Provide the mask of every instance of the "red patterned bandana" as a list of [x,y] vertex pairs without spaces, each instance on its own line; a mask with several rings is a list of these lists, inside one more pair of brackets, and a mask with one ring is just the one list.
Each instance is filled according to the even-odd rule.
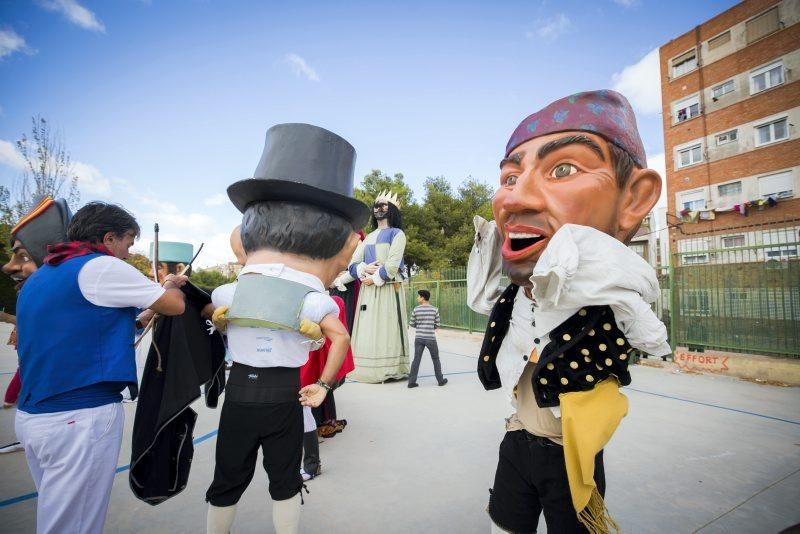
[[44,259],[44,264],[49,265],[56,266],[69,259],[95,253],[113,255],[104,245],[86,242],[75,241],[59,243],[47,247],[48,254]]

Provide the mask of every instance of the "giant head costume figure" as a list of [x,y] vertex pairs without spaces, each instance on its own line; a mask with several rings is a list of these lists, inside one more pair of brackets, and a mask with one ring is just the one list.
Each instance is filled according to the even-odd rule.
[[71,219],[72,214],[66,200],[45,197],[35,204],[31,210],[12,228],[10,241],[11,249],[11,255],[9,260],[2,268],[4,272],[17,282],[17,290],[21,288],[22,283],[42,265],[47,254],[47,247],[67,240],[67,227]]
[[524,119],[515,130],[507,143],[505,155],[501,162],[500,186],[493,200],[494,217],[503,240],[502,251],[504,269],[515,283],[527,288],[533,268],[553,235],[562,225],[570,223],[593,227],[624,242],[631,238],[659,198],[662,180],[655,171],[646,168],[645,152],[637,130],[635,117],[630,105],[622,95],[608,89],[575,94],[556,101]]

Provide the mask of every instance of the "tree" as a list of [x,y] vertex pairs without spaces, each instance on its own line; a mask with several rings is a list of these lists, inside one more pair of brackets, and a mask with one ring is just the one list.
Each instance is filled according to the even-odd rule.
[[137,253],[133,253],[128,256],[127,262],[133,266],[143,274],[149,278],[152,277],[152,264],[148,257],[142,254]]
[[192,272],[190,279],[193,284],[206,290],[210,293],[214,289],[222,285],[235,281],[236,277],[237,276],[227,277],[218,271],[211,269],[199,269]]
[[78,186],[78,177],[74,170],[69,153],[64,146],[60,135],[52,131],[48,122],[41,116],[32,117],[32,125],[30,137],[25,134],[15,144],[25,162],[25,168],[20,178],[13,205],[5,205],[12,209],[17,219],[29,211],[36,200],[43,196],[66,198],[71,208],[76,211],[80,198]]
[[404,257],[407,265],[415,265],[424,269],[442,269],[454,266],[466,266],[473,239],[474,232],[472,220],[476,214],[488,219],[492,218],[491,202],[494,190],[488,185],[470,177],[454,191],[449,181],[444,176],[428,177],[424,183],[424,197],[421,203],[415,201],[411,190],[405,182],[402,173],[397,173],[392,177],[375,168],[363,178],[360,188],[355,189],[355,197],[371,206],[376,196],[383,190],[390,190],[398,194],[402,205],[403,223],[407,241]]
[[365,176],[362,181],[361,187],[354,190],[354,197],[370,206],[374,203],[375,198],[384,190],[388,190],[398,195],[398,199],[403,207],[413,203],[413,192],[405,182],[404,177],[402,173],[396,173],[393,178],[378,169],[373,169],[370,173]]

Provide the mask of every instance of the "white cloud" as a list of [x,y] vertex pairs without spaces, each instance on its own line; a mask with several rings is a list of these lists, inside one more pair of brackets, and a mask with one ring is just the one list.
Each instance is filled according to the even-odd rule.
[[641,0],[613,0],[614,2],[615,3],[623,7],[627,8],[632,7],[639,4]]
[[93,12],[78,3],[77,0],[41,0],[39,5],[50,11],[61,13],[71,22],[87,30],[105,33],[105,26],[96,16]]
[[571,22],[567,16],[561,12],[553,17],[546,19],[541,19],[536,21],[536,30],[526,32],[526,37],[532,39],[538,37],[547,41],[553,41],[566,31],[571,26]]
[[24,38],[19,35],[12,29],[4,29],[0,31],[0,58],[6,57],[16,52],[27,51],[28,48]]
[[25,160],[18,151],[15,144],[11,142],[3,140],[0,140],[0,164],[10,167],[17,170],[23,170],[26,166]]
[[656,114],[662,111],[660,76],[659,52],[656,47],[635,64],[624,67],[622,71],[612,75],[613,89],[625,95],[631,103],[635,110],[643,114]]
[[316,72],[303,58],[296,54],[290,53],[285,56],[285,60],[296,77],[304,77],[309,80],[315,82],[320,80]]
[[209,206],[218,206],[224,204],[228,198],[226,194],[222,193],[217,194],[213,195],[204,199],[204,205]]
[[91,164],[80,162],[73,162],[73,171],[78,177],[78,187],[81,192],[91,197],[108,197],[111,192],[111,181],[102,175],[101,171]]

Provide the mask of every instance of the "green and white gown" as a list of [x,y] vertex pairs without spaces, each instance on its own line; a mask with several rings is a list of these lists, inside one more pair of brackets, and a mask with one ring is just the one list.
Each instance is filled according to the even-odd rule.
[[347,376],[359,382],[380,383],[390,379],[400,379],[408,376],[409,369],[408,328],[406,306],[406,295],[407,285],[403,280],[402,272],[404,267],[403,256],[406,244],[406,237],[403,230],[396,228],[374,230],[361,242],[355,252],[349,268],[350,275],[357,279],[363,272],[363,266],[377,261],[382,267],[371,277],[376,283],[372,285],[361,285],[351,340],[356,369]]

